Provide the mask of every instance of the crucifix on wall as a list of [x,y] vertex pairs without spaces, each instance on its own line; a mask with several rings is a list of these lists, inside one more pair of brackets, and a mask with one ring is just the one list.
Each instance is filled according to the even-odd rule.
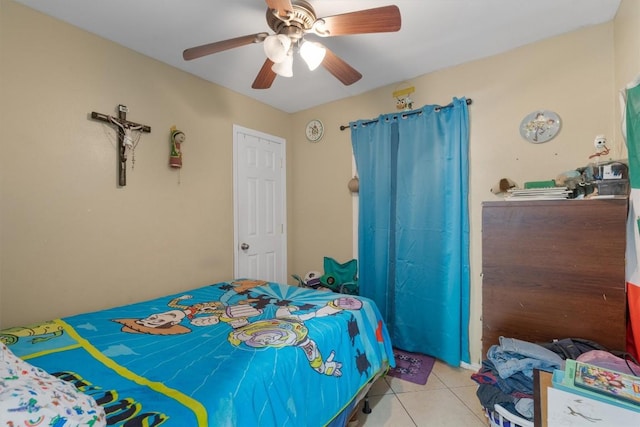
[[129,121],[125,118],[128,111],[127,107],[123,105],[118,105],[118,117],[116,117],[95,112],[91,112],[91,118],[99,120],[116,126],[118,137],[118,151],[119,155],[118,168],[118,182],[119,186],[126,186],[126,164],[129,152],[134,148],[134,141],[132,136],[134,131],[150,133],[152,129],[148,126]]

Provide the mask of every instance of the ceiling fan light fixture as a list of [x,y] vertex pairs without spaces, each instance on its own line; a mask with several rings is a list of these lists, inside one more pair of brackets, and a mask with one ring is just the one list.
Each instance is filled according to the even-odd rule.
[[401,29],[401,17],[399,7],[394,5],[377,7],[318,18],[311,4],[304,0],[265,0],[267,5],[266,18],[268,26],[273,32],[271,36],[265,31],[193,47],[183,50],[183,59],[191,60],[219,52],[252,44],[263,43],[263,48],[267,57],[251,86],[254,89],[269,89],[278,75],[291,77],[293,73],[293,52],[304,51],[301,55],[311,71],[321,65],[331,74],[346,86],[353,84],[362,78],[362,74],[355,69],[329,49],[318,43],[305,43],[304,36],[309,33],[321,37],[395,32]]
[[290,38],[285,35],[281,34],[277,34],[275,35],[271,35],[265,38],[263,45],[266,56],[272,61],[277,64],[284,61],[289,51],[291,46],[291,42]]
[[272,71],[279,75],[283,77],[293,77],[293,57],[291,53],[288,53],[281,62],[274,63],[272,67]]
[[326,52],[326,48],[319,43],[316,42],[304,41],[300,48],[300,54],[308,66],[309,70],[313,71],[321,64],[324,59]]

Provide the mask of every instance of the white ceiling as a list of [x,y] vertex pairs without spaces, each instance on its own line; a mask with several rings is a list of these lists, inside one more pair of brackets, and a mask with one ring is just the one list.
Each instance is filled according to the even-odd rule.
[[395,33],[352,35],[320,39],[310,35],[305,38],[322,42],[336,54],[362,73],[363,79],[346,87],[321,67],[311,73],[298,56],[294,62],[294,74],[292,78],[277,77],[270,89],[256,90],[250,87],[265,59],[262,44],[253,44],[190,61],[183,61],[182,52],[186,48],[260,32],[270,32],[265,17],[267,7],[264,0],[15,0],[21,3],[153,58],[287,112],[295,112],[395,83],[400,83],[436,70],[507,51],[516,47],[591,25],[606,22],[614,18],[621,0],[309,0],[319,17],[327,16],[393,4],[399,7],[402,18],[402,29]]

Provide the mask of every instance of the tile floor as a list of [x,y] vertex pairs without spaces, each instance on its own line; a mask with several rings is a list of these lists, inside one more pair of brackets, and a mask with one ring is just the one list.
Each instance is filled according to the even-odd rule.
[[423,426],[438,427],[485,427],[489,425],[488,421],[476,396],[477,385],[470,377],[474,371],[461,368],[454,368],[437,360],[426,384],[419,385],[388,376],[377,381],[372,387],[369,394],[369,400],[372,410],[369,415],[359,412],[357,427],[419,427]]

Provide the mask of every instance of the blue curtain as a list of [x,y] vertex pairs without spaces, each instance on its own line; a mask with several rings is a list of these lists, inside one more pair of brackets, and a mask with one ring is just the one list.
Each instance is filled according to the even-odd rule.
[[448,107],[427,106],[409,113],[382,115],[376,120],[351,122],[352,145],[359,177],[359,278],[360,294],[375,301],[388,324],[394,346],[409,351],[428,354],[457,367],[462,362],[470,363],[468,342],[469,300],[468,136],[468,108],[465,98],[455,99]]

